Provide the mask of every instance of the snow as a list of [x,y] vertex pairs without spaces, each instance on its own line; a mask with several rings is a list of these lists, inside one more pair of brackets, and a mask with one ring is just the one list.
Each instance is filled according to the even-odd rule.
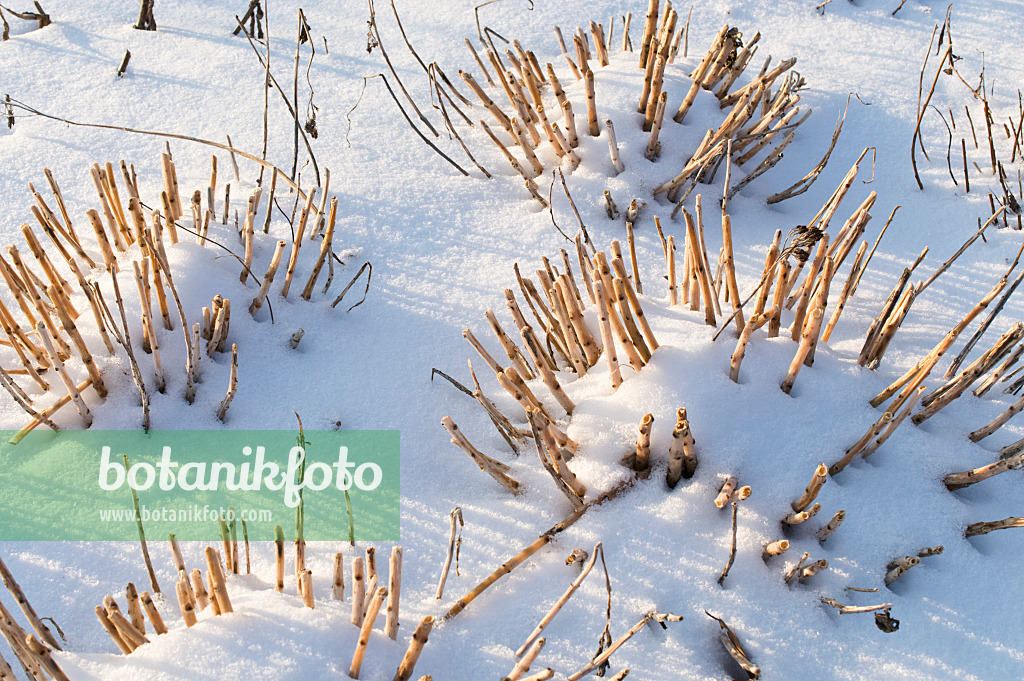
[[[670,111],[686,92],[688,73],[724,22],[763,37],[742,85],[769,52],[776,62],[793,55],[807,83],[800,104],[814,109],[780,164],[730,201],[740,291],[756,286],[772,234],[809,221],[865,147],[874,147],[834,222],[840,225],[871,190],[879,193],[865,237],[871,244],[895,205],[902,205],[828,345],[799,374],[791,396],[777,389],[797,347],[788,337],[752,336],[736,385],[727,379],[733,334],[713,342],[701,314],[669,305],[654,214],[682,244],[682,226],[650,191],[677,172],[707,128],[725,115],[704,91],[681,127],[665,122],[662,159],[648,163],[635,112],[641,77],[632,54],[596,71],[599,117],[613,119],[626,171],[612,178],[606,137],[580,136],[583,165],[565,178],[598,249],[626,233],[604,214],[602,190],[609,189],[622,210],[634,196],[647,202],[636,227],[645,312],[662,347],[639,374],[623,366],[624,384],[613,394],[603,360],[581,379],[558,375],[577,407],[566,432],[584,446],[569,465],[594,496],[628,476],[618,460],[630,450],[641,416],[653,413],[652,476],[584,517],[452,620],[436,624],[415,671],[441,679],[500,678],[514,665],[513,653],[577,573],[564,557],[602,541],[612,587],[612,636],[616,639],[651,609],[685,616],[682,622],[643,629],[613,656],[610,674],[628,666],[639,679],[705,679],[742,674],[717,642],[718,626],[703,610],[728,621],[766,678],[1008,679],[1020,676],[1020,538],[1013,530],[965,540],[966,524],[1022,514],[1020,473],[1012,472],[951,494],[941,483],[943,475],[992,462],[998,449],[1024,435],[1016,420],[976,446],[965,437],[1015,400],[995,389],[980,399],[966,394],[920,427],[905,422],[870,459],[857,461],[821,489],[819,516],[788,533],[790,552],[764,563],[761,545],[784,536],[779,523],[820,462],[830,465],[882,414],[867,402],[924,355],[1001,277],[1021,246],[1020,232],[993,227],[918,299],[877,372],[855,364],[865,332],[902,269],[931,248],[912,281],[923,280],[973,233],[999,183],[971,169],[971,194],[953,186],[942,161],[945,126],[930,113],[921,124],[931,161],[917,155],[925,192],[918,191],[908,159],[921,65],[933,26],[943,20],[945,5],[911,0],[892,18],[897,1],[831,2],[819,16],[809,0],[765,4],[712,1],[693,7],[688,56],[666,75]],[[163,334],[167,394],[151,391],[153,428],[293,428],[295,410],[307,427],[402,430],[402,625],[396,642],[374,629],[360,678],[391,679],[418,620],[441,615],[483,578],[573,510],[538,464],[529,441],[514,458],[475,403],[429,372],[433,366],[468,384],[467,358],[472,358],[486,394],[520,426],[521,413],[459,336],[468,327],[499,357],[482,313],[491,307],[511,332],[501,290],[514,287],[513,262],[527,275],[567,245],[491,143],[477,130],[458,129],[494,179],[464,178],[414,136],[379,82],[362,78],[386,70],[378,50],[366,54],[366,9],[313,2],[303,5],[318,51],[309,72],[320,134],[312,145],[340,203],[335,243],[344,260],[329,294],[298,299],[316,249],[305,245],[292,295],[252,318],[244,311],[256,288],[239,284],[237,260],[187,238],[167,252],[190,324],[216,293],[234,301],[231,340],[239,345],[239,391],[222,426],[215,415],[227,385],[230,356],[204,357],[196,404],[185,405],[180,330]],[[284,595],[273,592],[273,544],[253,542],[253,574],[228,580],[236,612],[185,628],[173,598],[173,563],[166,542],[149,542],[166,600],[159,606],[172,631],[127,657],[119,655],[92,612],[108,592],[121,599],[126,582],[149,586],[136,543],[5,543],[0,552],[40,615],[55,617],[68,639],[58,661],[72,679],[334,679],[346,675],[358,634],[348,604],[330,600],[333,552],[362,553],[336,542],[309,546],[317,609],[304,608],[289,577]],[[12,39],[0,45],[0,91],[56,117],[195,135],[257,153],[262,145],[262,69],[244,38],[229,35],[246,2],[158,2],[156,33],[132,30],[135,8],[50,0],[53,26],[31,31],[12,17]],[[87,170],[93,162],[134,162],[145,202],[159,192],[161,139],[27,117],[0,129],[2,243],[22,242],[18,227],[30,219],[28,181],[46,194],[42,168],[51,168],[77,225],[97,201]],[[1017,115],[1019,7],[1015,3],[962,1],[952,9],[953,41],[963,74],[978,74],[983,54],[995,120]],[[553,63],[585,131],[582,89],[570,76],[550,32],[633,12],[631,36],[638,46],[645,5],[621,0],[535,4],[510,0],[480,9],[481,21]],[[599,564],[544,634],[548,641],[535,666],[567,677],[593,657],[604,622],[606,592]],[[451,78],[460,68],[479,73],[461,38],[474,38],[473,2],[399,4],[405,32],[426,62],[435,59]],[[139,428],[141,412],[125,359],[97,355],[112,396],[91,402],[98,428]],[[700,461],[696,475],[670,491],[662,481],[675,409],[686,406]],[[471,464],[438,424],[448,414],[483,452],[508,463],[527,491],[514,498]],[[271,1],[272,69],[287,92],[293,67],[296,3]],[[376,12],[387,52],[422,107],[428,100],[426,78],[404,46],[388,6],[380,2]],[[754,490],[738,509],[738,555],[723,588],[715,583],[729,553],[729,513],[711,503],[727,473]],[[830,163],[808,193],[772,207],[764,199],[800,178],[820,159],[851,92],[849,113]],[[183,197],[208,184],[210,147],[171,140]],[[433,598],[446,549],[449,511],[458,504],[466,517],[458,576],[453,568],[442,601]],[[289,171],[293,130],[286,108],[271,92],[269,159]],[[965,134],[963,104],[981,111],[962,84],[943,78],[932,102],[955,115],[954,147]],[[837,615],[819,596],[859,605],[891,602],[900,631],[885,635],[867,615]],[[946,547],[888,588],[881,584],[888,561],[938,543]],[[805,550],[831,566],[805,584],[784,585],[782,574]],[[717,252],[720,178],[702,192],[709,256]],[[253,271],[263,273],[277,239],[292,238],[281,214],[257,242]],[[361,283],[334,309],[329,305],[365,260],[374,265],[368,300],[356,309]],[[1023,313],[1018,293],[971,355],[976,357]],[[232,205],[243,208],[258,170],[241,160],[242,184],[232,187]],[[848,518],[834,536],[820,545],[812,533],[841,508]],[[556,184],[554,217],[569,234],[576,223]],[[13,401],[2,399],[3,427],[19,429],[27,420]],[[210,235],[241,253],[233,228],[216,222]],[[967,137],[969,159],[986,169],[988,152]],[[201,565],[202,545],[184,545],[188,567]],[[221,184],[232,176],[228,154],[217,151]],[[133,56],[124,79],[113,76],[126,48]],[[564,415],[538,381],[535,389],[556,416]],[[469,170],[456,144],[443,140],[442,148]],[[122,284],[128,309],[139,309],[134,288]],[[295,351],[286,342],[300,326],[306,335]],[[80,427],[70,407],[57,422]],[[877,594],[844,591],[847,586],[881,588]],[[945,359],[925,384],[937,388]],[[138,353],[148,379],[152,360]],[[309,92],[300,80],[300,112]],[[1001,158],[1010,152],[1000,131]]]

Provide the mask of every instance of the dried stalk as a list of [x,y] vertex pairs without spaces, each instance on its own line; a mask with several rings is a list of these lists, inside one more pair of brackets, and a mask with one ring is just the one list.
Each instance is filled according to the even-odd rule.
[[728,574],[734,562],[736,554],[737,536],[737,510],[738,506],[736,500],[731,503],[731,538],[729,558],[724,568],[717,581],[720,586],[724,586],[724,581]]
[[1024,527],[1024,517],[1009,517],[1003,520],[984,522],[979,522],[968,525],[965,531],[965,537],[984,535],[996,530],[1018,527]]
[[[596,657],[575,673],[567,677],[568,681],[577,681],[591,672],[605,665],[612,654],[643,628],[648,622],[653,621],[660,623],[681,621],[683,617],[667,613],[661,613],[654,611],[648,613],[626,633],[609,646],[605,651]],[[616,675],[621,679],[621,675]]]
[[375,619],[382,605],[387,593],[387,587],[379,587],[374,594],[368,608],[360,630],[356,648],[349,668],[349,677],[358,680],[361,667]]
[[452,607],[445,616],[445,620],[450,620],[463,611],[468,605],[493,584],[530,558],[538,551],[552,541],[555,536],[575,524],[586,511],[615,498],[630,488],[636,482],[636,477],[632,477],[588,502],[538,537],[535,541],[504,563]]
[[827,480],[828,476],[828,469],[824,463],[820,463],[815,470],[814,476],[803,494],[796,500],[791,503],[793,511],[798,512],[802,511],[808,507],[816,498],[821,488]]
[[427,641],[435,620],[433,616],[428,615],[424,617],[416,628],[410,641],[409,646],[394,676],[393,681],[408,681],[411,677],[416,663],[423,648]]
[[224,399],[220,405],[217,414],[218,419],[223,422],[227,411],[237,391],[237,375],[238,363],[237,344],[232,344],[231,348],[232,352],[232,356],[230,369],[228,390]]
[[734,632],[725,621],[711,614],[705,610],[705,614],[718,622],[720,626],[720,640],[723,646],[728,653],[747,674],[750,679],[757,679],[760,675],[760,668],[750,661],[739,640]]
[[962,472],[952,473],[946,476],[943,481],[949,491],[963,488],[1007,471],[1016,470],[1024,466],[1024,452],[1007,457],[1003,458],[998,461],[988,465]]
[[[453,557],[457,558],[461,544],[461,529],[464,525],[461,507],[456,506],[450,513],[450,530],[448,546],[446,557],[439,580],[435,598],[439,600],[443,597],[444,588],[451,565]],[[456,565],[456,572],[458,575],[458,568]]]

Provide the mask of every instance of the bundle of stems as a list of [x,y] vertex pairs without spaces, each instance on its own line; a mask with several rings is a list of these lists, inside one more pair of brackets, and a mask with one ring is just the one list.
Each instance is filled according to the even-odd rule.
[[1024,323],[1017,322],[994,343],[992,347],[959,374],[944,385],[922,398],[921,403],[924,408],[912,417],[913,424],[918,425],[952,402],[970,388],[973,383],[1007,355],[1024,336]]
[[518,494],[520,490],[520,483],[507,474],[512,469],[505,464],[484,454],[474,447],[450,417],[446,416],[442,420],[442,424],[451,437],[451,441],[468,455],[480,469],[487,473],[499,483],[513,494]]
[[[174,283],[166,248],[177,243],[179,223],[184,213],[176,168],[169,148],[160,157],[162,184],[157,209],[145,215],[133,166],[120,161],[118,174],[113,163],[93,164],[89,171],[100,209],[85,211],[99,257],[93,255],[70,219],[64,196],[48,168],[43,170],[57,208],[53,209],[31,183],[32,215],[46,237],[47,244],[28,223],[20,227],[32,261],[13,245],[0,260],[0,273],[10,292],[12,304],[0,300],[0,326],[22,369],[1,371],[0,382],[32,419],[15,440],[41,424],[57,429],[52,417],[66,404],[74,404],[86,427],[91,423],[92,415],[85,397],[88,386],[102,399],[110,390],[103,376],[105,364],[97,358],[93,332],[110,356],[119,344],[128,356],[134,381],[143,399],[143,427],[149,427],[147,383],[133,353],[125,305],[118,282],[118,273],[128,268],[139,296],[142,348],[153,360],[152,384],[162,393],[169,379],[160,351],[168,351],[157,327],[174,330],[170,301],[174,301],[185,343],[185,400],[192,404],[199,379],[199,337],[190,326]],[[218,296],[205,312],[200,334],[207,340],[207,354],[227,349],[231,302]],[[262,192],[258,187],[249,200],[242,236],[245,256],[236,256],[242,267],[241,281],[247,282],[255,250],[255,222]],[[191,205],[192,229],[203,244],[213,241],[206,236],[209,215],[213,209],[212,196],[217,182],[215,161],[206,210],[202,206],[203,192],[193,192]],[[94,273],[99,263],[110,277],[121,323],[116,323]],[[34,382],[44,393],[55,392],[56,400],[41,410],[34,403],[40,398],[23,389],[21,375]],[[261,308],[280,257],[279,252],[250,310]],[[330,227],[307,290],[332,248]],[[325,201],[318,210],[311,206],[308,213],[324,223]],[[56,376],[65,394],[56,392],[51,377]],[[132,267],[124,267],[125,253],[131,258]],[[86,306],[92,314],[84,320],[81,315]],[[87,379],[74,375],[83,369]]]
[[878,407],[895,395],[895,399],[888,410],[893,414],[908,402],[941,358],[962,332],[996,297],[1006,287],[1008,277],[1016,263],[1011,267],[975,307],[970,310],[959,323],[954,326],[932,350],[907,372],[869,402],[874,407]]

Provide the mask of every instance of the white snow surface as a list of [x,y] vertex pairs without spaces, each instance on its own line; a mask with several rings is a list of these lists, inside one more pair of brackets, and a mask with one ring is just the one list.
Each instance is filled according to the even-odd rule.
[[[914,183],[909,156],[921,62],[946,4],[911,0],[892,18],[898,0],[833,0],[819,16],[812,0],[760,3],[709,1],[694,5],[686,56],[668,69],[669,111],[678,106],[692,69],[724,22],[763,36],[744,85],[769,52],[776,62],[793,55],[807,83],[799,106],[814,109],[780,164],[730,201],[740,290],[756,286],[772,234],[809,221],[865,147],[874,147],[833,223],[832,234],[871,190],[879,192],[865,238],[872,243],[894,206],[902,205],[834,334],[787,395],[778,389],[797,344],[754,333],[736,385],[728,379],[731,331],[714,343],[701,313],[670,307],[654,214],[682,244],[683,225],[650,191],[679,170],[704,132],[725,115],[705,91],[682,126],[666,121],[660,161],[647,162],[635,107],[642,77],[633,54],[619,55],[623,13],[633,11],[631,37],[638,46],[646,6],[627,0],[505,1],[480,9],[481,22],[552,62],[576,107],[584,164],[566,180],[598,249],[625,238],[624,224],[606,217],[600,195],[608,188],[622,209],[635,197],[647,203],[635,228],[646,312],[661,345],[650,364],[613,392],[602,360],[584,379],[560,375],[578,409],[561,423],[583,447],[570,465],[593,496],[628,476],[618,459],[631,449],[640,417],[653,413],[652,476],[582,519],[451,620],[436,624],[414,673],[447,680],[501,678],[513,667],[515,650],[579,571],[563,562],[571,550],[603,542],[611,584],[611,635],[616,639],[652,609],[684,616],[684,621],[645,628],[613,655],[609,675],[627,666],[635,677],[655,680],[740,678],[704,609],[730,623],[765,679],[1012,679],[1023,668],[1021,534],[1013,530],[965,540],[966,524],[1024,514],[1022,478],[1015,471],[952,494],[940,482],[946,473],[991,463],[998,449],[1024,435],[1018,420],[976,445],[965,437],[1014,402],[997,388],[980,399],[967,394],[918,428],[907,421],[869,460],[859,460],[822,488],[820,515],[789,533],[791,551],[764,564],[761,545],[783,536],[779,523],[820,462],[831,464],[882,414],[867,401],[921,358],[992,287],[1022,245],[1019,231],[994,227],[920,297],[876,372],[856,364],[864,334],[902,269],[931,248],[912,281],[925,278],[973,233],[999,183],[972,168],[970,195],[943,168],[945,126],[932,114],[922,124],[930,161],[917,154],[925,191]],[[397,642],[374,630],[360,679],[391,679],[419,619],[444,614],[462,595],[572,510],[541,468],[529,441],[513,457],[476,403],[430,373],[434,366],[469,384],[466,358],[472,358],[486,394],[521,426],[521,414],[460,336],[467,326],[499,357],[482,312],[492,307],[509,330],[501,289],[515,287],[514,262],[528,275],[567,244],[482,132],[457,124],[477,158],[495,177],[485,180],[452,141],[437,142],[471,174],[464,178],[415,137],[379,82],[362,78],[386,70],[378,49],[367,54],[365,6],[312,1],[303,5],[318,52],[308,73],[319,111],[314,153],[340,203],[335,244],[343,260],[330,294],[298,299],[316,249],[306,245],[290,299],[272,294],[274,317],[244,311],[256,288],[239,284],[237,261],[187,238],[168,252],[190,323],[217,292],[237,302],[230,333],[239,350],[239,390],[223,426],[215,417],[227,381],[229,356],[204,360],[196,404],[185,404],[180,331],[163,332],[167,393],[151,391],[153,428],[293,428],[295,410],[308,428],[400,429],[402,447],[402,618]],[[56,618],[68,640],[57,659],[72,679],[345,679],[358,634],[345,603],[330,600],[333,552],[361,553],[339,542],[309,545],[317,609],[304,608],[289,578],[284,595],[273,591],[273,544],[253,542],[253,574],[228,580],[236,612],[185,628],[173,597],[173,566],[167,542],[149,542],[166,600],[159,606],[172,631],[127,657],[119,655],[92,612],[107,593],[123,598],[125,583],[149,586],[136,543],[6,543],[0,550],[39,614]],[[39,31],[11,16],[12,40],[0,44],[0,91],[57,117],[225,140],[258,155],[262,142],[263,71],[244,37],[229,34],[246,2],[156,2],[157,32],[134,31],[136,5],[49,0],[53,24]],[[48,196],[42,168],[52,169],[78,225],[97,199],[87,171],[92,162],[134,162],[146,203],[159,192],[161,139],[19,115],[15,129],[0,128],[0,226],[5,244],[20,242],[19,224],[31,221],[29,181]],[[984,59],[995,121],[1017,115],[1017,89],[1024,80],[1018,4],[1007,0],[956,0],[952,10],[953,42],[964,74],[977,74]],[[599,116],[614,119],[626,172],[613,178],[606,138],[587,137],[582,91],[559,56],[551,25],[572,29],[615,16],[613,65],[596,71]],[[599,566],[546,631],[547,644],[534,666],[567,677],[593,657],[604,622],[606,592]],[[472,1],[400,3],[404,28],[420,55],[455,77],[461,67],[481,77],[461,39],[476,37]],[[141,412],[125,358],[96,353],[112,395],[91,403],[97,428],[139,428]],[[696,475],[669,491],[663,479],[675,409],[686,406],[700,459]],[[436,126],[425,75],[405,47],[387,4],[376,10],[385,47],[405,83]],[[269,0],[273,71],[286,91],[291,87],[297,3]],[[513,497],[475,467],[438,424],[448,414],[481,450],[509,464],[526,491]],[[988,167],[986,144],[975,151],[962,108],[981,109],[962,85],[944,77],[932,103],[955,116],[954,147],[967,134],[968,158]],[[727,473],[754,489],[739,509],[737,558],[724,587],[715,583],[729,553],[729,513],[711,503]],[[183,198],[208,184],[210,147],[171,140]],[[846,124],[827,168],[808,193],[772,207],[764,199],[803,176],[819,160],[851,92]],[[466,520],[460,562],[439,602],[433,596],[447,544],[449,510],[458,505]],[[289,171],[293,126],[278,95],[270,92],[270,160]],[[900,631],[883,634],[868,615],[837,615],[820,596],[860,605],[891,601]],[[887,561],[939,543],[946,547],[887,589],[882,583]],[[703,193],[709,255],[718,253],[721,174]],[[228,154],[217,150],[221,182],[232,178],[232,204],[242,208],[259,169],[241,160],[242,185],[233,182]],[[365,259],[375,268],[367,302],[346,313],[361,293],[361,282],[336,309],[329,305]],[[781,574],[806,550],[830,568],[803,584],[785,585]],[[289,223],[278,213],[268,236],[258,235],[253,271],[263,273],[277,239],[290,239]],[[1018,292],[971,355],[976,357],[1023,313]],[[20,429],[27,417],[6,397],[0,401],[3,427]],[[847,521],[822,545],[812,533],[841,508]],[[575,219],[556,187],[554,213],[563,230],[575,230]],[[238,236],[217,221],[210,235],[240,254]],[[113,75],[126,48],[133,56],[124,79]],[[556,416],[565,416],[538,381],[535,389]],[[199,566],[203,546],[189,544],[184,559]],[[56,419],[64,427],[81,427],[72,408]],[[286,341],[301,326],[306,335],[296,351]],[[1001,125],[996,131],[1001,158],[1010,158]],[[879,593],[851,593],[846,587],[880,587]],[[945,359],[925,384],[938,386]],[[300,76],[300,112],[310,91]],[[138,353],[148,379],[152,359]],[[948,355],[959,352],[975,321]],[[138,300],[123,283],[130,310]],[[381,565],[391,545],[377,546]]]

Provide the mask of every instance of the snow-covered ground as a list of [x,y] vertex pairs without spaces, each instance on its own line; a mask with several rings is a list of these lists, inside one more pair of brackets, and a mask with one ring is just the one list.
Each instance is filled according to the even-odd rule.
[[[578,382],[560,376],[577,407],[566,432],[583,446],[570,466],[594,496],[628,475],[617,461],[631,448],[641,416],[653,413],[652,476],[583,518],[449,622],[436,624],[415,671],[442,679],[501,678],[513,667],[515,651],[579,570],[563,562],[571,550],[603,543],[612,588],[611,635],[616,639],[652,609],[684,616],[683,622],[645,628],[614,654],[609,674],[629,666],[637,679],[709,679],[742,674],[722,649],[710,612],[729,622],[767,679],[1016,679],[1023,662],[1019,534],[1013,530],[965,540],[966,524],[1024,514],[1021,476],[1014,471],[952,494],[940,482],[945,474],[991,463],[999,448],[1024,436],[1024,425],[1014,421],[978,445],[966,438],[1015,400],[996,389],[979,399],[967,394],[918,428],[907,421],[878,452],[826,483],[819,516],[789,534],[790,552],[764,564],[761,546],[783,536],[779,523],[820,462],[831,464],[882,414],[867,401],[918,361],[997,281],[1022,246],[1020,232],[993,227],[920,296],[876,372],[855,363],[866,331],[900,273],[930,247],[913,280],[925,279],[991,215],[987,196],[999,183],[971,167],[971,193],[950,180],[943,160],[947,129],[930,113],[922,125],[930,161],[917,154],[925,191],[918,191],[909,162],[921,63],[946,5],[910,0],[892,17],[898,0],[832,1],[819,16],[810,0],[761,4],[711,0],[693,6],[688,57],[669,67],[665,83],[673,111],[689,84],[687,76],[723,23],[763,37],[744,84],[769,52],[776,62],[793,55],[806,84],[799,106],[814,109],[780,163],[730,201],[740,291],[756,286],[773,233],[808,223],[865,147],[872,147],[831,231],[873,190],[878,193],[865,238],[872,243],[894,207],[901,206],[829,343],[818,346],[813,367],[802,369],[790,397],[778,389],[797,344],[754,333],[736,385],[727,378],[734,339],[728,331],[715,343],[701,313],[670,306],[654,214],[681,245],[684,224],[650,195],[654,186],[677,173],[704,132],[724,116],[705,91],[682,126],[666,122],[661,161],[647,162],[635,111],[642,76],[632,55],[618,56],[622,21],[616,20],[612,66],[595,69],[598,113],[615,121],[626,172],[611,176],[606,139],[581,136],[583,165],[566,180],[597,248],[625,238],[624,224],[606,217],[601,194],[608,188],[622,209],[634,197],[648,202],[635,227],[646,314],[662,347],[641,373],[623,369],[624,384],[613,394],[603,362]],[[396,643],[374,630],[360,679],[391,679],[418,620],[443,614],[472,587],[572,510],[539,465],[529,441],[514,458],[476,403],[430,373],[433,366],[469,385],[466,358],[472,358],[486,394],[521,426],[521,414],[460,336],[467,326],[498,356],[482,312],[492,307],[505,322],[503,288],[515,288],[514,262],[528,275],[567,244],[480,130],[459,129],[493,179],[461,176],[415,137],[378,80],[362,80],[386,69],[378,49],[368,54],[364,5],[303,4],[317,51],[309,71],[320,136],[310,142],[339,202],[335,247],[344,262],[328,296],[272,298],[275,322],[244,310],[256,287],[239,284],[237,261],[187,238],[168,252],[190,324],[216,293],[237,301],[230,334],[239,351],[238,392],[223,427],[215,416],[228,382],[229,358],[205,359],[195,405],[186,405],[179,331],[164,333],[167,392],[151,391],[153,428],[293,428],[295,410],[308,428],[399,429],[402,443],[402,623]],[[228,581],[236,612],[185,628],[171,590],[174,568],[167,543],[151,540],[150,549],[167,599],[160,608],[172,631],[127,657],[120,656],[92,612],[108,592],[121,599],[126,582],[148,583],[135,543],[5,543],[0,552],[41,616],[53,616],[68,639],[58,660],[72,679],[330,679],[346,675],[359,630],[349,623],[349,604],[330,600],[333,552],[361,553],[340,543],[309,546],[317,609],[304,608],[290,579],[283,595],[273,591],[273,544],[254,542],[253,575]],[[258,156],[262,142],[263,70],[245,38],[230,33],[247,2],[157,2],[157,32],[132,30],[137,6],[50,1],[45,6],[55,23],[40,31],[11,16],[11,40],[0,44],[0,92],[57,117],[223,140]],[[4,245],[22,241],[18,226],[31,220],[29,181],[42,191],[50,167],[78,224],[98,202],[87,169],[95,162],[134,162],[144,202],[159,193],[162,138],[67,125],[17,113],[15,128],[0,128],[0,222]],[[1018,2],[962,0],[952,7],[953,48],[969,81],[985,65],[994,119],[1019,121],[1017,88],[1024,82]],[[551,25],[564,31],[632,12],[632,44],[638,45],[646,6],[628,1],[505,2],[480,8],[480,21],[552,63],[583,120],[583,94],[559,54]],[[547,644],[534,666],[567,677],[593,657],[604,622],[606,592],[599,566],[546,631]],[[478,73],[462,38],[475,39],[473,3],[423,1],[399,4],[405,32],[425,61]],[[91,403],[96,428],[139,428],[142,414],[124,358],[97,355],[112,396]],[[700,463],[695,477],[670,491],[662,481],[676,408],[687,407]],[[291,86],[298,4],[270,0],[271,68],[287,92]],[[405,47],[388,5],[376,10],[384,45],[402,78],[436,126],[424,73]],[[438,422],[449,414],[482,451],[509,464],[526,492],[513,498],[453,446]],[[985,139],[975,151],[962,109],[968,104],[978,127],[981,107],[961,83],[943,77],[931,103],[955,116],[954,149],[966,135],[969,160],[989,168]],[[738,556],[723,589],[715,582],[729,554],[729,514],[711,503],[727,473],[754,490],[738,510]],[[210,147],[171,140],[182,197],[208,185]],[[801,178],[822,157],[850,94],[849,114],[828,166],[808,193],[771,207],[764,198]],[[270,161],[290,170],[293,127],[279,95],[270,93]],[[433,599],[454,505],[466,520],[458,576],[453,569],[442,601]],[[858,605],[891,602],[900,631],[883,634],[868,615],[837,615],[820,596]],[[346,313],[363,286],[333,310],[329,305],[364,261],[373,262],[373,279],[366,303]],[[881,584],[888,561],[940,543],[945,547],[888,588]],[[824,573],[788,588],[781,575],[804,551],[830,562]],[[253,271],[264,272],[277,239],[290,239],[289,223],[278,213],[267,236],[256,241]],[[720,176],[704,193],[709,255],[718,252]],[[1008,303],[972,356],[980,354],[1024,312],[1019,296]],[[232,189],[232,204],[243,207],[259,169],[241,160],[242,183]],[[1015,187],[1020,168],[999,125],[995,142]],[[847,521],[822,545],[812,533],[841,508]],[[7,398],[0,401],[2,426],[18,429],[27,417]],[[234,229],[216,222],[210,235],[240,253]],[[555,188],[556,219],[567,231],[576,221]],[[222,181],[232,176],[228,153],[217,151]],[[200,565],[202,545],[187,545],[186,563]],[[126,48],[133,54],[124,79],[114,75]],[[69,407],[56,420],[71,429],[81,424]],[[469,169],[456,143],[442,140],[444,150]],[[314,253],[308,249],[296,280],[304,283]],[[299,111],[305,111],[310,89],[300,76]],[[306,334],[296,350],[287,341],[300,326]],[[945,360],[925,384],[937,388]],[[847,587],[881,587],[878,593],[846,592]],[[948,354],[958,353],[976,321]],[[148,378],[152,360],[139,353]]]

